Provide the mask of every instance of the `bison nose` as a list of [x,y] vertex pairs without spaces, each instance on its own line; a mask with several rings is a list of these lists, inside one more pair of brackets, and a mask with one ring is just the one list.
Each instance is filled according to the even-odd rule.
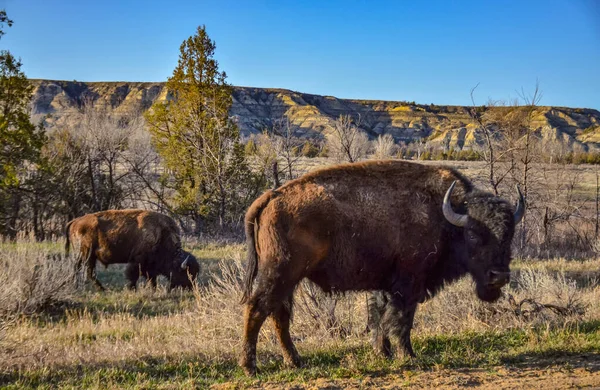
[[489,284],[494,286],[495,287],[501,287],[507,284],[510,280],[510,272],[502,271],[490,270],[488,275],[489,277]]

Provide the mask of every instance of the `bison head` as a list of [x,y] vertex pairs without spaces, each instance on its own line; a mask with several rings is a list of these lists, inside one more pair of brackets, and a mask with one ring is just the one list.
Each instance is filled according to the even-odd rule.
[[466,193],[464,208],[467,212],[463,214],[453,211],[450,200],[456,181],[449,188],[444,198],[443,211],[446,220],[455,226],[462,228],[462,242],[460,254],[475,282],[478,297],[484,301],[493,302],[501,296],[501,288],[510,281],[511,242],[514,234],[515,225],[519,223],[524,214],[524,199],[517,186],[518,200],[516,210],[506,201],[492,194],[476,191]]
[[191,289],[192,287],[192,282],[195,281],[199,272],[200,268],[198,261],[192,254],[186,251],[182,250],[179,257],[174,261],[170,276],[170,280],[169,289],[179,287]]

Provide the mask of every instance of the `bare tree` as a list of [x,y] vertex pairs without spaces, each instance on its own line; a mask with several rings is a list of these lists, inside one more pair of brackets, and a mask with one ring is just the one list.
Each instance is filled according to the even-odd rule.
[[409,144],[414,148],[416,152],[416,156],[418,160],[421,160],[427,151],[428,153],[431,148],[428,140],[424,138],[419,138],[416,142]]
[[164,178],[169,175],[161,163],[161,159],[152,144],[151,136],[147,130],[143,116],[134,112],[129,117],[129,131],[128,146],[123,155],[124,161],[124,169],[131,173],[125,179],[129,203],[136,206],[140,205],[145,208],[168,214],[182,222],[177,215],[171,201],[174,192],[168,185],[168,181]]
[[[471,98],[473,106],[470,112],[471,116],[484,136],[485,144],[482,155],[487,164],[489,185],[496,195],[500,194],[501,188],[506,189],[515,185],[520,186],[527,202],[528,217],[532,215],[537,206],[534,202],[528,200],[532,180],[541,180],[539,169],[534,173],[534,163],[541,161],[542,152],[541,147],[541,139],[536,134],[536,130],[533,126],[533,120],[537,107],[542,95],[537,81],[533,93],[528,95],[522,88],[519,94],[520,98],[510,102],[490,100],[486,106],[479,107],[475,106],[474,92],[477,86],[471,89]],[[524,249],[528,239],[528,224],[526,216],[519,226],[519,239],[515,241],[520,249]]]
[[350,115],[341,115],[333,124],[331,133],[327,137],[328,147],[332,155],[339,161],[356,162],[365,156],[369,147],[369,140],[366,134],[359,129],[360,118],[356,124]]
[[96,105],[93,101],[89,100],[83,104],[73,135],[78,138],[86,151],[88,170],[88,177],[91,187],[94,211],[105,210],[111,208],[119,207],[122,199],[121,182],[130,172],[122,169],[124,153],[128,146],[129,131],[127,119],[110,114],[106,107]]
[[264,130],[262,134],[253,137],[254,150],[253,152],[258,171],[262,173],[267,178],[272,176],[270,182],[275,183],[279,183],[279,179],[292,180],[296,178],[298,174],[298,166],[300,159],[300,155],[299,150],[304,144],[299,138],[294,135],[293,127],[287,118],[282,118],[274,121],[272,126]]
[[374,159],[389,159],[394,155],[397,148],[393,137],[389,133],[384,135],[380,135],[374,142]]
[[533,135],[532,122],[535,110],[542,97],[542,94],[540,90],[539,81],[536,82],[533,94],[527,94],[522,88],[519,95],[525,104],[525,109],[522,129],[524,130],[522,153],[523,155],[520,161],[522,164],[522,176],[521,183],[524,195],[527,197],[529,180],[529,172],[531,169],[531,165],[534,160],[532,156],[533,148]]
[[470,94],[473,105],[470,111],[471,116],[484,136],[485,144],[482,155],[488,166],[488,182],[495,194],[499,195],[499,187],[508,177],[512,177],[514,183],[520,184],[523,188],[524,195],[527,196],[528,175],[531,169],[531,164],[534,160],[533,151],[535,141],[532,126],[532,121],[536,107],[542,96],[537,81],[533,94],[527,95],[522,88],[520,95],[522,102],[517,99],[511,102],[489,100],[486,106],[476,107],[474,93],[478,85],[471,89]]
[[278,164],[278,150],[277,143],[274,136],[271,135],[265,130],[262,134],[256,135],[251,139],[255,146],[254,155],[254,161],[256,165],[255,170],[261,173],[269,182],[273,183],[279,179],[279,170],[276,172],[273,171],[274,164]]
[[299,149],[302,144],[298,138],[294,136],[293,128],[288,118],[282,118],[274,122],[272,132],[275,136],[275,140],[274,144],[278,160],[282,160],[283,170],[287,180],[291,180],[297,178],[297,166],[300,158],[299,153]]
[[496,105],[494,101],[489,101],[487,106],[476,107],[474,93],[479,84],[478,84],[470,90],[470,95],[473,106],[470,111],[470,115],[484,135],[486,144],[484,149],[482,155],[488,166],[488,181],[495,195],[499,195],[498,187],[508,173],[507,171],[499,175],[496,168],[496,164],[498,159],[498,155],[496,142],[498,135],[493,126],[484,115],[485,115],[486,110]]

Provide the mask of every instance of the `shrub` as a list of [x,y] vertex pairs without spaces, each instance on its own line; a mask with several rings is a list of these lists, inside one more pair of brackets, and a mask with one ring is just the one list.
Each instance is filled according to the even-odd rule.
[[379,135],[377,139],[374,142],[374,159],[388,159],[395,155],[396,146],[394,138],[389,134]]
[[253,139],[249,139],[246,143],[244,147],[245,154],[248,156],[252,156],[256,154],[257,151],[257,147],[255,142]]
[[320,151],[318,147],[311,142],[307,140],[304,144],[300,153],[303,157],[313,158],[318,156]]
[[0,244],[0,317],[6,318],[18,315],[27,315],[42,312],[72,300],[77,289],[77,274],[74,258],[51,253],[46,250],[40,250],[39,246],[34,246],[32,242],[20,241],[14,243],[6,243]]
[[329,157],[329,149],[324,145],[321,149],[317,157],[321,157],[325,158]]

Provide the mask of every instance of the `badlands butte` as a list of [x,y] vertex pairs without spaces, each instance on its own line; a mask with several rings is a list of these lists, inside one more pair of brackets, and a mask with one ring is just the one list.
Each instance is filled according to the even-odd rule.
[[[234,87],[231,115],[235,117],[243,136],[259,133],[272,125],[275,120],[287,117],[293,127],[296,135],[303,138],[321,139],[329,132],[334,121],[341,115],[360,116],[360,128],[372,138],[382,134],[391,134],[397,142],[413,142],[425,139],[433,146],[443,144],[456,150],[475,149],[484,144],[483,135],[470,117],[468,111],[470,107],[427,104],[417,104],[413,102],[346,99],[303,93],[282,89],[243,87]],[[33,80],[34,92],[32,102],[32,113],[35,120],[44,119],[49,129],[76,119],[74,115],[83,102],[91,99],[117,113],[146,111],[153,103],[168,98],[165,83],[151,82],[93,82]],[[594,109],[540,106],[535,109],[531,124],[536,134],[545,141],[551,141],[562,146],[564,151],[583,152],[600,152],[600,112]],[[491,108],[498,111],[503,108]]]

